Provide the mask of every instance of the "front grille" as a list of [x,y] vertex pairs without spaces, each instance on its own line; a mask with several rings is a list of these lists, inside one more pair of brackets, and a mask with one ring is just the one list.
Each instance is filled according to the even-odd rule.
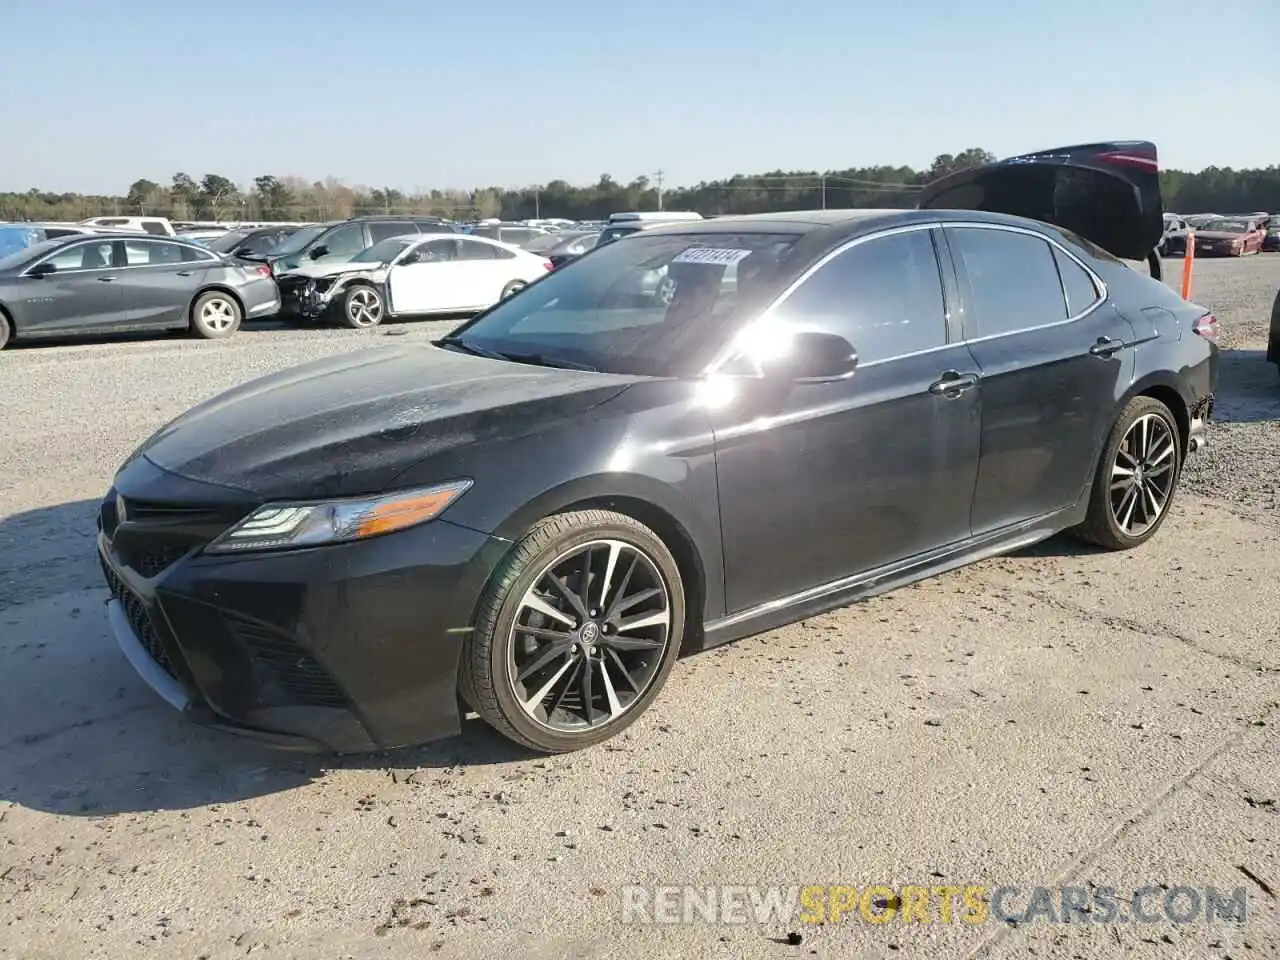
[[121,498],[112,489],[100,506],[99,525],[112,546],[113,555],[118,563],[149,579],[158,576],[191,552],[211,542],[250,511],[250,505],[185,505]]
[[290,637],[261,622],[234,613],[223,611],[223,617],[228,628],[244,647],[263,681],[275,686],[292,699],[296,705],[334,707],[346,707],[347,700],[341,689],[321,664]]
[[113,598],[120,602],[126,617],[135,636],[151,657],[158,664],[171,676],[177,678],[172,663],[144,601],[133,592],[115,572],[104,559],[100,558],[104,575]]

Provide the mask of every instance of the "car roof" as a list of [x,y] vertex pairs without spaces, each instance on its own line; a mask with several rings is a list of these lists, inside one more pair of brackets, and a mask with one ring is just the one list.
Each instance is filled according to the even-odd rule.
[[926,209],[897,209],[858,209],[791,211],[717,217],[700,221],[664,222],[647,226],[643,233],[667,235],[721,233],[772,233],[802,235],[822,232],[830,236],[851,236],[889,227],[921,223],[935,223],[945,220],[958,220],[1015,226],[1037,226],[1041,229],[1062,232],[1053,225],[1005,214],[968,210]]

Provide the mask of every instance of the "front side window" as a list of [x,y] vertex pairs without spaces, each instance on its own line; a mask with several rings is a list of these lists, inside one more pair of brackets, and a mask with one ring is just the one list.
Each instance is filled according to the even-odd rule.
[[325,233],[327,228],[324,224],[301,228],[289,235],[277,248],[274,252],[282,256],[290,256],[300,253],[315,240]]
[[351,258],[351,262],[378,264],[392,262],[403,253],[414,241],[406,239],[394,237],[374,244]]
[[1029,234],[999,229],[960,227],[947,230],[952,250],[967,284],[968,304],[965,335],[969,339],[1002,335],[1065,320],[1068,316],[1066,302],[1052,247],[1045,239]]
[[325,256],[330,257],[347,257],[355,255],[366,247],[364,233],[361,224],[349,224],[337,228],[320,239],[318,246],[324,246],[327,250]]
[[914,230],[863,241],[836,256],[811,275],[773,311],[775,320],[845,337],[854,346],[861,364],[877,362],[943,346],[947,343],[945,305],[938,262],[929,230]]
[[112,242],[93,242],[73,245],[52,255],[46,261],[60,271],[91,269],[105,269],[112,266]]
[[772,278],[795,244],[796,235],[759,233],[691,233],[645,236],[609,246],[540,279],[516,297],[502,302],[456,332],[462,344],[500,353],[536,355],[547,362],[586,366],[601,371],[654,376],[695,376],[722,346],[741,314],[740,303],[761,303],[773,288]]
[[423,244],[420,248],[421,257],[420,262],[435,263],[452,261],[458,259],[457,252],[458,241],[451,239],[446,240],[436,240]]

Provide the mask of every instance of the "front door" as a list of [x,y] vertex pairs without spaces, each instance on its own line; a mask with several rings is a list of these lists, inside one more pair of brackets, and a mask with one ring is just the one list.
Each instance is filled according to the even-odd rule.
[[15,322],[24,336],[66,335],[110,330],[125,325],[125,305],[118,283],[120,271],[113,266],[113,250],[120,242],[96,238],[66,246],[33,265],[48,264],[54,272],[41,276],[32,276],[30,268],[21,281],[20,293],[12,306],[16,313]]
[[978,461],[980,389],[968,349],[950,334],[932,227],[895,231],[858,241],[820,267],[772,310],[773,319],[846,336],[858,353],[858,368],[850,379],[835,382],[786,384],[747,378],[734,382],[743,393],[738,401],[713,413],[725,559],[727,610],[736,613],[967,538]]
[[459,309],[466,294],[459,282],[455,269],[457,262],[458,240],[454,238],[425,241],[403,255],[401,261],[390,269],[388,281],[392,311],[398,315],[408,315],[447,311]]
[[1032,231],[986,225],[956,226],[945,229],[962,293],[962,329],[982,379],[982,451],[972,511],[973,533],[980,534],[1029,518],[1045,515],[1074,505],[1088,489],[1113,405],[1132,377],[1134,328],[1103,296],[1090,271],[1065,250]]

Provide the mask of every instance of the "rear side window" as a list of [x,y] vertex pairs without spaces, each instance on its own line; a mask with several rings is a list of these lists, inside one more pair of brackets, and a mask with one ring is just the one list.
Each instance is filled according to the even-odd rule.
[[942,346],[946,343],[945,307],[938,264],[929,230],[918,230],[876,238],[852,247],[822,266],[778,306],[778,319],[842,336],[852,343],[862,364],[885,360]]
[[1066,303],[1052,247],[1046,240],[1032,235],[997,229],[960,227],[949,229],[948,233],[953,253],[967,281],[968,305],[965,334],[967,339],[996,336],[1033,328],[1067,319]]
[[458,260],[495,260],[494,252],[501,248],[477,241],[461,239],[457,241]]
[[370,223],[370,234],[374,243],[393,237],[418,233],[415,223],[403,221],[401,222]]
[[416,225],[419,231],[425,233],[444,233],[453,232],[449,225],[430,221],[417,221]]
[[1055,258],[1066,296],[1068,315],[1074,317],[1081,315],[1101,298],[1093,280],[1083,268],[1058,248],[1053,247],[1052,251]]
[[363,230],[361,224],[348,224],[339,227],[319,238],[317,246],[326,246],[329,256],[346,255],[353,255],[366,248]]

